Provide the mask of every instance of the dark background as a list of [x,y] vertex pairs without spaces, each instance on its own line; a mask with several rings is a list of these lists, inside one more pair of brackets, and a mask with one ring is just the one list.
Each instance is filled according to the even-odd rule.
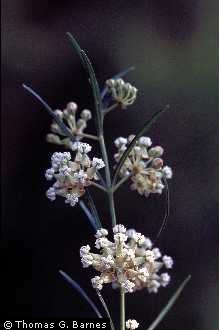
[[[125,111],[116,111],[110,114],[105,126],[109,152],[112,160],[114,151],[113,140],[119,136],[126,136],[136,131],[151,114],[162,105],[169,103],[172,108],[153,127],[149,133],[154,143],[165,147],[165,161],[174,169],[174,179],[170,182],[171,200],[171,213],[168,224],[158,243],[161,250],[175,259],[171,285],[154,296],[143,291],[127,296],[127,318],[136,318],[145,330],[187,274],[192,274],[192,279],[176,304],[157,329],[200,330],[216,330],[218,326],[218,215],[217,211],[218,191],[217,185],[218,141],[218,41],[218,1],[193,0],[105,1],[52,1],[4,0],[2,4],[2,193],[3,219],[3,272],[5,276],[2,282],[5,293],[2,303],[7,318],[48,317],[94,317],[93,313],[76,292],[66,285],[58,273],[59,268],[65,270],[86,289],[89,294],[97,301],[90,282],[93,271],[81,269],[78,249],[84,244],[93,242],[93,233],[80,209],[67,207],[61,199],[52,204],[44,196],[48,186],[43,173],[49,166],[50,155],[58,148],[46,144],[45,139],[51,120],[41,106],[20,87],[23,82],[29,84],[44,97],[53,108],[63,108],[71,100],[77,102],[81,108],[93,106],[90,88],[77,56],[72,50],[66,39],[65,32],[70,30],[91,57],[101,86],[109,77],[131,65],[135,65],[137,70],[127,75],[127,80],[135,85],[139,90],[137,102]],[[116,195],[117,214],[119,222],[135,228],[153,239],[158,231],[163,215],[164,196],[152,196],[148,200],[132,192],[126,184]],[[113,318],[118,319],[118,294],[107,287],[102,291],[111,307]],[[106,201],[101,194],[95,194],[95,199],[107,228],[110,221]],[[90,133],[95,129],[90,125]]]

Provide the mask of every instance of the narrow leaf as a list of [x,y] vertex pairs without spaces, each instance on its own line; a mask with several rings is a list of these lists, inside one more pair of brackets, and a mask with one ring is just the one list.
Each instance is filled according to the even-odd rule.
[[81,199],[79,202],[79,204],[80,206],[82,210],[83,210],[87,217],[89,221],[89,222],[94,230],[95,232],[99,229],[94,218],[94,217],[89,210],[85,204]]
[[112,330],[115,330],[115,327],[110,314],[107,306],[105,302],[103,297],[102,296],[99,290],[96,289],[96,292],[102,304],[104,309],[105,309],[107,315],[110,320],[110,325]]
[[95,108],[96,114],[96,119],[97,129],[99,133],[102,132],[102,127],[101,112],[102,102],[99,88],[97,80],[91,63],[85,52],[83,51],[71,33],[67,32],[67,35],[74,49],[75,49],[79,56],[83,65],[89,76],[89,81],[91,85],[93,94]]
[[[131,71],[135,70],[135,67],[133,66],[130,67],[120,72],[114,76],[109,79],[118,79],[123,77]],[[107,93],[108,89],[107,87],[104,87],[101,93],[101,98],[103,99]]]
[[154,330],[159,324],[163,319],[174,304],[184,288],[190,279],[191,277],[191,275],[189,275],[182,283],[171,298],[170,299],[167,304],[160,313],[150,326],[150,327],[147,328],[147,330]]
[[63,271],[61,270],[59,270],[59,272],[62,276],[67,282],[72,287],[79,292],[84,299],[85,299],[96,314],[98,317],[99,318],[103,318],[97,307],[93,302],[88,296],[86,293],[77,282],[73,280],[70,276]]
[[94,218],[96,225],[97,229],[103,228],[102,227],[101,222],[96,208],[95,204],[91,195],[88,189],[86,189],[86,195],[88,203],[89,206],[92,212],[92,214]]
[[158,239],[165,227],[166,226],[170,211],[170,196],[168,183],[166,179],[167,178],[163,178],[165,185],[165,212],[162,223],[156,237],[154,241],[154,246],[155,244],[155,243]]
[[120,159],[117,165],[113,179],[112,187],[113,186],[116,184],[117,178],[124,163],[126,159],[135,145],[137,140],[144,134],[148,131],[151,126],[158,118],[158,117],[168,109],[169,109],[169,105],[166,106],[166,107],[160,110],[153,115],[150,120],[147,121],[135,136],[128,146],[127,148]]
[[64,133],[64,134],[70,138],[73,143],[75,140],[74,136],[71,133],[66,126],[59,118],[48,104],[36,93],[33,89],[28,86],[24,84],[23,83],[22,87],[26,90],[33,96],[44,106],[47,111],[58,125]]

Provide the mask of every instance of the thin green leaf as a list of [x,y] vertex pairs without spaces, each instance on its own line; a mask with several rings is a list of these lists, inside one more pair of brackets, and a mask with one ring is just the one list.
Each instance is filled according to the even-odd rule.
[[107,306],[105,302],[103,297],[102,296],[99,290],[96,289],[96,292],[102,304],[104,309],[105,309],[107,315],[110,320],[110,325],[112,330],[115,330],[115,327],[110,314]]
[[102,227],[102,225],[96,208],[95,204],[91,195],[88,189],[86,187],[86,193],[85,197],[86,196],[89,207],[92,212],[92,214],[94,218],[96,225],[97,229],[103,228]]
[[159,324],[163,319],[174,304],[184,288],[190,279],[191,277],[191,275],[189,275],[182,283],[171,298],[170,299],[167,304],[160,313],[150,326],[150,327],[147,328],[147,330],[154,330]]
[[67,282],[69,284],[76,290],[81,294],[81,296],[85,299],[96,314],[98,317],[99,318],[103,318],[97,307],[93,302],[88,296],[86,293],[77,282],[73,280],[70,276],[63,271],[61,270],[59,270],[59,272],[62,276]]
[[[130,67],[120,72],[114,76],[109,79],[118,79],[123,77],[131,71],[135,70],[135,67],[133,66]],[[108,89],[107,87],[104,87],[101,93],[101,98],[103,99],[107,93]]]
[[74,49],[75,49],[79,56],[81,60],[83,65],[89,76],[89,81],[91,85],[93,94],[95,108],[96,114],[96,119],[97,129],[100,135],[103,129],[102,127],[101,112],[102,102],[99,88],[97,80],[91,63],[88,57],[84,51],[81,48],[71,33],[67,32],[67,35]]
[[62,122],[52,109],[33,89],[28,86],[24,84],[22,84],[23,88],[26,90],[38,100],[45,108],[50,115],[58,125],[60,127],[64,134],[70,138],[72,142],[75,142],[75,138],[74,137],[63,122]]
[[154,241],[154,246],[155,244],[155,243],[158,239],[165,227],[166,226],[170,211],[170,196],[168,183],[166,179],[167,178],[163,178],[165,185],[165,212],[162,223],[158,232]]
[[80,200],[79,203],[80,206],[82,210],[83,210],[87,217],[89,221],[89,222],[94,230],[95,232],[100,228],[98,227],[93,215],[91,213],[88,208],[82,200]]
[[127,148],[120,159],[117,165],[113,179],[113,180],[112,184],[113,188],[116,183],[118,176],[123,165],[126,159],[135,145],[137,140],[144,134],[148,131],[151,126],[158,118],[158,117],[168,109],[169,109],[169,105],[166,106],[166,107],[160,110],[153,115],[150,120],[147,121],[135,136],[128,146]]

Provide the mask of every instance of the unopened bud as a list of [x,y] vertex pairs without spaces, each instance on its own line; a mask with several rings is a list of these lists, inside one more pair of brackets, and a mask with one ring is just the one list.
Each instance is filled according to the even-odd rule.
[[84,109],[81,113],[80,115],[82,119],[86,120],[87,121],[91,119],[92,118],[91,111],[87,109]]
[[70,102],[67,104],[67,108],[66,108],[68,112],[69,112],[73,114],[75,114],[77,110],[78,107],[76,103],[74,102]]
[[163,164],[163,160],[160,158],[157,158],[153,159],[152,163],[152,167],[156,169],[158,169],[162,168]]
[[164,151],[164,149],[160,146],[156,146],[154,147],[150,149],[149,148],[148,154],[149,152],[149,156],[154,157],[158,157],[162,156],[162,155]]
[[46,141],[50,143],[59,144],[61,144],[61,140],[60,140],[59,136],[50,133],[46,135]]

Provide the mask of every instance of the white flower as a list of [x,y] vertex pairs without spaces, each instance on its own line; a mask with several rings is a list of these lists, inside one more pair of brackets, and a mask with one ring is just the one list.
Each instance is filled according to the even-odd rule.
[[100,290],[103,288],[103,280],[100,278],[102,277],[96,276],[95,277],[91,279],[92,284],[93,288]]
[[127,239],[128,238],[125,234],[121,233],[118,233],[114,235],[114,239],[117,244],[123,244]]
[[[170,278],[167,273],[162,273],[160,276],[160,270],[163,268],[164,264],[160,259],[161,255],[159,249],[155,248],[152,251],[149,247],[146,251],[146,245],[139,246],[136,242],[133,237],[139,239],[143,237],[146,244],[147,237],[133,230],[128,230],[122,225],[118,225],[113,228],[114,232],[114,241],[112,242],[106,237],[108,233],[106,229],[99,229],[96,234],[95,247],[99,250],[98,253],[90,253],[90,245],[83,246],[80,250],[81,261],[84,268],[91,266],[101,275],[96,277],[92,281],[95,288],[101,289],[104,284],[111,283],[113,288],[117,288],[121,287],[125,293],[132,293],[138,290],[145,288],[150,292],[157,292],[159,287],[164,287],[169,284]],[[152,245],[151,240],[149,245]],[[155,256],[158,258],[156,261]]]
[[85,245],[87,246],[82,246],[80,249],[80,256],[82,256],[88,254],[90,250],[91,249],[89,245]]
[[75,206],[76,204],[77,202],[78,204],[78,198],[79,196],[77,194],[73,193],[71,194],[67,194],[66,197],[65,203],[72,205],[70,206]]
[[151,293],[157,293],[160,286],[160,283],[156,280],[152,280],[148,285],[148,292]]
[[94,157],[93,156],[92,165],[92,166],[98,169],[100,169],[106,166],[105,165],[105,164],[102,159],[101,159]]
[[117,148],[121,148],[122,146],[127,144],[128,140],[126,138],[120,137],[118,138],[114,141],[115,145]]
[[159,249],[160,248],[153,248],[152,251],[154,254],[155,260],[159,259],[161,257],[161,253]]
[[130,319],[126,321],[126,328],[129,329],[134,330],[139,327],[139,323],[135,320],[134,319]]
[[52,155],[51,159],[52,167],[55,171],[56,170],[62,165],[65,165],[71,158],[71,154],[68,152],[63,152],[65,153],[60,152],[56,152]]
[[81,153],[86,153],[90,152],[92,148],[88,143],[76,142],[73,145],[73,150],[76,150],[80,152]]
[[133,239],[135,239],[136,235],[136,230],[134,229],[130,229],[126,231],[126,235],[130,238]]
[[144,146],[149,147],[152,145],[152,140],[148,137],[143,137],[145,136],[139,138],[139,144]]
[[169,256],[164,255],[162,259],[164,264],[167,269],[171,269],[173,266],[173,259]]
[[128,280],[125,281],[121,283],[121,287],[122,287],[125,293],[132,293],[135,286],[136,285],[132,282]]
[[145,242],[144,240],[143,246],[147,249],[151,249],[152,247],[152,243],[150,239],[145,237]]
[[[163,179],[171,179],[172,175],[172,171],[170,167],[166,166],[163,167],[163,161],[160,157],[163,153],[163,149],[161,146],[151,147],[152,142],[150,138],[145,136],[141,136],[136,142],[122,166],[120,172],[120,176],[123,178],[129,176],[132,182],[130,186],[131,190],[135,190],[141,195],[147,197],[152,193],[156,193],[161,194],[165,187],[163,183]],[[131,135],[127,138],[120,137],[115,140],[115,144],[117,151],[114,155],[115,161],[118,163],[127,148],[127,143],[131,142],[135,137]]]
[[160,280],[161,286],[166,287],[168,285],[170,281],[170,277],[168,273],[162,273],[160,276]]
[[49,168],[51,169],[47,169],[45,173],[45,176],[47,180],[52,180],[53,177],[55,172],[53,168]]
[[173,174],[172,171],[172,169],[170,167],[166,166],[164,167],[163,168],[163,172],[165,176],[167,179],[171,179]]
[[52,201],[54,201],[56,199],[56,195],[55,190],[53,187],[51,187],[47,190],[46,195],[48,198],[49,199]]
[[95,246],[98,250],[99,249],[103,248],[108,247],[110,242],[109,241],[106,237],[102,237],[98,238],[95,242]]
[[150,263],[154,263],[155,259],[155,255],[153,251],[149,250],[148,249],[145,253],[145,257],[146,261],[148,261]]
[[84,170],[79,170],[79,172],[74,173],[73,178],[74,181],[77,182],[82,183],[80,184],[85,184],[85,182],[88,177],[87,172],[86,174]]
[[[103,161],[100,159],[93,157],[93,164],[86,152],[88,152],[91,148],[88,144],[77,142],[74,148],[77,150],[84,150],[85,154],[77,151],[74,161],[71,160],[71,154],[68,152],[56,152],[52,155],[51,159],[51,163],[52,167],[45,171],[45,175],[48,180],[52,180],[54,178],[56,181],[46,194],[50,200],[55,200],[56,195],[66,198],[65,202],[73,207],[78,201],[79,197],[85,194],[85,187],[86,187],[92,184],[92,180],[99,180],[97,173],[97,169],[102,167]],[[94,167],[94,162],[97,167]]]
[[114,234],[119,233],[126,233],[126,229],[123,225],[117,224],[119,225],[115,225],[113,228],[113,232]]
[[145,240],[145,236],[140,233],[136,232],[133,237],[134,240],[140,245],[144,244]]
[[106,229],[102,228],[98,230],[97,231],[95,235],[96,238],[100,238],[108,235],[108,231]]
[[93,264],[93,256],[90,254],[84,254],[81,259],[81,262],[83,266],[83,268],[87,268]]
[[146,282],[148,277],[149,277],[149,273],[147,269],[145,268],[141,268],[138,272],[138,278],[144,282]]

